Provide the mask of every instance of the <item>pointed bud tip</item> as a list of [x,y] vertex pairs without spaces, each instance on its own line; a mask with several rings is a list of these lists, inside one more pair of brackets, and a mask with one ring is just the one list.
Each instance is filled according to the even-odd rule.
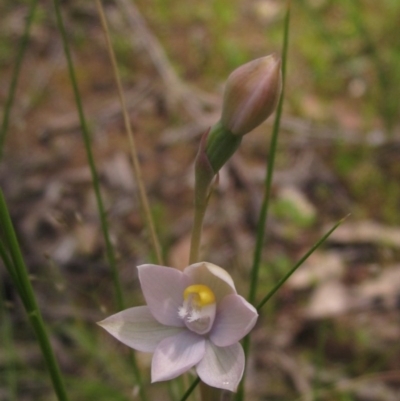
[[280,94],[282,85],[281,70],[281,58],[275,53],[270,55],[256,59],[241,66],[232,72],[228,78],[224,94],[224,99],[221,123],[235,135],[243,135],[249,132],[255,128],[271,115],[277,104]]

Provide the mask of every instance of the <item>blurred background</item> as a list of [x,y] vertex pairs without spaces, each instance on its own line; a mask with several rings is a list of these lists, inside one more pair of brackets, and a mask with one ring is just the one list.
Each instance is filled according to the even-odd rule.
[[[400,401],[400,144],[399,121],[400,52],[400,2],[396,0],[292,0],[286,93],[258,292],[260,300],[295,262],[338,220],[351,214],[344,224],[304,264],[266,306],[253,335],[252,352],[248,361],[247,400]],[[0,168],[0,183],[11,211],[38,300],[70,392],[71,400],[137,400],[137,389],[126,349],[94,324],[117,310],[80,125],[52,1],[40,0],[37,5],[7,130],[2,132],[3,152]],[[230,72],[241,64],[273,52],[281,53],[285,2],[277,0],[219,0],[182,2],[178,0],[116,0],[103,2],[122,79],[147,191],[167,265],[183,269],[187,264],[193,212],[193,163],[202,133],[219,119],[223,84]],[[127,305],[143,304],[135,266],[155,261],[139,203],[118,96],[104,36],[94,2],[64,0],[62,9],[96,162]],[[220,172],[220,183],[213,196],[205,219],[201,257],[225,268],[235,277],[239,293],[246,296],[263,188],[272,122],[272,118],[245,137],[239,150]],[[0,265],[0,400],[55,400],[37,343],[7,271]],[[0,3],[0,103],[3,115],[30,2],[5,0]],[[153,400],[165,400],[165,383],[147,386]],[[147,384],[151,355],[137,354]],[[182,395],[182,382],[173,383],[170,391]]]

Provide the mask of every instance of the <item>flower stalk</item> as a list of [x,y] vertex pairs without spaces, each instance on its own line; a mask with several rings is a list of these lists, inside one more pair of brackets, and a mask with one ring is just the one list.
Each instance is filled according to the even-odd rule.
[[[272,114],[278,101],[282,87],[280,65],[280,59],[275,55],[271,55],[250,62],[233,71],[228,78],[224,94],[224,99],[221,120],[203,135],[196,159],[195,168],[194,221],[192,230],[190,254],[190,263],[198,262],[203,221],[213,185],[218,178],[218,172],[239,147],[243,136],[259,125]],[[202,381],[200,387],[202,401],[220,401],[222,397],[222,390],[211,387]]]
[[[234,71],[228,79],[225,91],[222,119],[203,135],[195,163],[194,218],[191,240],[190,265],[182,271],[158,265],[139,265],[139,279],[147,305],[128,309],[111,316],[98,324],[119,340],[134,349],[145,352],[153,352],[151,377],[153,382],[173,379],[194,367],[201,381],[201,397],[203,401],[220,401],[224,390],[235,392],[242,378],[245,365],[244,351],[239,341],[251,331],[258,318],[257,309],[237,293],[232,278],[224,269],[207,262],[198,263],[203,221],[213,186],[217,183],[219,170],[238,148],[244,135],[263,122],[273,111],[281,90],[280,60],[275,56],[268,56],[246,64]],[[191,386],[193,390],[198,381]],[[184,399],[191,393],[186,392]]]
[[191,241],[190,264],[199,261],[199,253],[201,233],[203,221],[208,202],[213,185],[218,179],[218,172],[240,146],[243,136],[258,126],[272,114],[278,102],[282,87],[281,60],[274,54],[251,61],[241,66],[232,72],[228,78],[225,89],[221,119],[210,129],[204,134],[201,140],[195,164],[195,199],[194,204],[195,210]]

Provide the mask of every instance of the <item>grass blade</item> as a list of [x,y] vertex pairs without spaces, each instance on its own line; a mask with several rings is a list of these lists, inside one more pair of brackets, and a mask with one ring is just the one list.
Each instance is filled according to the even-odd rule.
[[62,37],[64,51],[67,61],[69,73],[79,117],[84,143],[93,183],[103,236],[105,242],[107,258],[111,268],[113,281],[117,300],[117,306],[119,310],[124,309],[124,304],[122,290],[117,269],[115,253],[111,243],[106,215],[100,189],[99,179],[91,146],[91,140],[89,131],[84,114],[83,108],[77,82],[75,71],[73,64],[66,33],[59,4],[61,0],[54,0],[55,9],[57,20],[57,24]]
[[201,381],[199,377],[197,377],[184,394],[180,400],[181,401],[186,401],[191,394],[200,382]]
[[11,111],[14,99],[19,76],[23,60],[27,46],[31,27],[35,12],[38,0],[32,0],[30,5],[23,34],[18,51],[12,76],[9,90],[7,98],[5,103],[2,123],[0,131],[0,160],[3,154],[3,149],[8,128]]
[[332,232],[336,230],[338,226],[342,224],[343,222],[349,216],[347,216],[337,222],[330,230],[313,245],[310,249],[292,268],[273,288],[262,300],[257,306],[257,310],[260,311],[261,309],[268,301],[279,289],[289,278],[306,259],[332,234]]
[[[248,299],[250,303],[254,304],[256,296],[259,271],[265,234],[265,226],[268,213],[270,196],[272,183],[272,178],[279,130],[283,104],[285,86],[285,82],[287,59],[287,55],[289,36],[290,8],[290,0],[287,4],[287,9],[284,22],[284,30],[282,52],[282,90],[277,109],[273,127],[270,148],[270,153],[267,166],[264,195],[257,227],[256,242],[251,272],[250,285]],[[244,380],[242,380],[236,395],[236,401],[244,401]],[[243,347],[246,357],[250,346],[250,337],[248,334],[243,341]]]
[[256,294],[259,270],[264,242],[266,218],[268,214],[274,164],[281,116],[284,96],[288,42],[290,14],[290,6],[288,6],[285,18],[284,27],[284,32],[282,56],[282,90],[277,109],[273,127],[270,148],[270,154],[268,159],[265,183],[264,195],[257,227],[256,242],[251,273],[251,279],[248,300],[250,303],[254,303]]
[[[68,399],[60,369],[51,346],[47,331],[39,309],[36,300],[34,293],[16,235],[7,207],[2,191],[0,189],[0,222],[6,241],[8,249],[1,242],[0,251],[1,255],[5,264],[12,264],[10,271],[12,271],[11,276],[16,285],[17,289],[22,300],[29,319],[33,327],[50,375],[55,392],[59,401],[68,401]],[[11,259],[6,255],[10,254]]]
[[[19,278],[14,266],[13,262],[10,258],[10,256],[4,243],[0,239],[0,256],[13,282],[13,283],[17,288],[18,293],[19,293],[24,304],[26,303],[25,295],[20,284]],[[3,220],[0,216],[0,221],[4,221]]]
[[[102,231],[106,247],[107,258],[111,268],[113,282],[117,300],[117,306],[120,311],[125,308],[123,294],[116,263],[115,253],[111,243],[106,215],[100,189],[99,179],[95,164],[95,162],[91,147],[91,141],[89,131],[87,126],[79,91],[75,72],[70,51],[59,3],[60,0],[54,0],[55,12],[56,12],[57,24],[61,34],[65,54],[67,59],[68,69],[73,89],[84,141],[85,148],[90,169],[100,218]],[[140,396],[143,401],[147,400],[142,383],[141,374],[134,355],[132,351],[130,355],[131,358],[133,371],[139,387]]]

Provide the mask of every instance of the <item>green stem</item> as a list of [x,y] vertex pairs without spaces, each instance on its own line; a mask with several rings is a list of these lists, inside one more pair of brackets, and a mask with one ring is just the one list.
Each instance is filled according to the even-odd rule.
[[[268,213],[272,182],[273,171],[277,146],[277,142],[283,105],[287,59],[287,55],[289,35],[290,9],[290,1],[288,1],[287,9],[284,24],[284,31],[282,53],[282,91],[279,100],[275,117],[270,145],[270,149],[266,174],[264,195],[257,227],[256,243],[254,253],[249,290],[248,301],[253,304],[255,303],[262,251],[264,247],[265,229],[266,221]],[[244,380],[242,380],[239,386],[238,392],[236,396],[236,400],[240,401],[244,400]],[[246,358],[250,347],[250,336],[246,336],[243,342],[243,347]]]
[[117,301],[117,306],[119,310],[124,309],[124,304],[122,290],[116,265],[116,258],[113,248],[111,244],[106,215],[100,190],[99,180],[91,147],[91,141],[89,131],[85,119],[76,77],[68,43],[67,36],[62,17],[59,4],[60,0],[54,0],[55,9],[58,27],[61,33],[64,50],[67,61],[69,73],[73,89],[84,141],[85,148],[91,173],[101,224],[101,226],[105,242],[107,257],[112,270],[112,275]]
[[[0,221],[3,233],[7,241],[8,251],[11,256],[12,261],[6,257],[4,264],[14,264],[11,270],[15,272],[11,276],[22,299],[24,306],[34,330],[48,369],[54,389],[59,401],[68,401],[67,395],[60,370],[51,346],[47,331],[40,312],[22,255],[12,222],[7,207],[2,191],[0,189]],[[1,256],[7,255],[3,245],[1,247]]]
[[272,132],[269,155],[266,174],[264,195],[257,227],[256,243],[251,274],[251,279],[249,291],[248,300],[251,304],[255,302],[259,271],[262,253],[264,246],[265,231],[266,219],[268,214],[271,191],[274,166],[279,131],[283,105],[284,95],[286,70],[289,29],[290,13],[290,7],[288,6],[284,24],[285,28],[282,55],[282,90],[278,104]]
[[200,378],[198,376],[193,383],[190,386],[184,394],[180,400],[181,401],[186,401],[189,397],[193,391],[197,386],[200,382]]
[[[204,202],[195,202],[195,208],[194,221],[192,230],[190,252],[190,256],[189,263],[191,264],[195,263],[199,261],[199,252],[201,240],[201,236],[203,221],[207,206],[208,201],[208,197],[203,196]],[[209,386],[201,381],[200,384],[201,401],[220,401],[221,392],[220,390]],[[188,397],[195,387],[195,384],[192,389],[192,387],[184,394]]]
[[201,241],[201,237],[202,227],[207,205],[208,203],[195,205],[194,221],[192,229],[191,238],[190,253],[189,264],[195,263],[199,261],[199,253]]
[[[18,293],[19,293],[24,304],[26,299],[24,292],[19,280],[18,275],[14,267],[13,261],[12,261],[10,256],[5,245],[1,239],[0,242],[0,256],[14,284],[17,288]],[[1,215],[0,220],[4,221],[2,216]]]
[[45,356],[46,362],[48,367],[55,391],[59,400],[60,401],[67,401],[68,399],[67,395],[60,370],[57,361],[53,352],[42,316],[39,310],[35,304],[28,313],[29,319],[34,329],[43,354]]
[[[309,250],[292,268],[288,273],[281,278],[278,282],[268,293],[257,306],[257,311],[260,312],[262,308],[271,298],[282,286],[297,269],[298,267],[302,265],[307,258],[328,238],[331,234],[348,216],[347,216],[338,222],[321,238],[312,246]],[[236,396],[236,401],[242,401],[244,396],[244,391],[243,380],[240,385],[239,390]],[[247,335],[243,341],[243,349],[248,352],[250,345],[250,335]]]
[[7,131],[8,130],[9,120],[14,99],[19,76],[23,60],[29,39],[30,31],[36,8],[38,1],[36,0],[32,0],[30,6],[23,34],[16,58],[15,66],[14,68],[12,77],[8,94],[4,107],[4,111],[2,123],[0,131],[0,159],[3,154],[3,149]]
[[[115,253],[111,243],[106,215],[101,194],[99,180],[91,147],[91,141],[84,114],[72,59],[69,48],[66,32],[62,18],[59,2],[61,0],[54,0],[57,23],[61,34],[64,50],[68,65],[68,69],[73,89],[81,126],[85,148],[91,173],[93,186],[95,193],[98,208],[102,231],[105,243],[107,258],[111,268],[112,276],[117,302],[117,307],[120,311],[124,309],[124,302],[122,288],[116,263]],[[132,366],[139,388],[140,396],[143,401],[147,400],[139,368],[136,361],[135,355],[131,353]]]
[[[196,159],[195,176],[194,205],[194,219],[191,236],[190,252],[189,263],[192,264],[199,261],[199,255],[203,222],[208,203],[211,193],[213,181],[215,177],[214,171],[210,165],[209,160],[204,151],[205,141],[209,133],[206,133],[201,142],[199,152]],[[219,401],[221,393],[221,391],[211,387],[202,382],[201,383],[201,397],[202,401]]]
[[305,261],[321,244],[325,242],[328,237],[332,234],[332,232],[336,230],[338,226],[342,224],[348,216],[347,216],[337,222],[331,229],[312,246],[309,250],[292,268],[288,273],[281,278],[278,282],[261,301],[257,306],[257,310],[259,311],[289,278],[297,269],[298,267],[302,265]]
[[[192,230],[190,252],[190,256],[189,263],[191,264],[195,263],[199,261],[199,252],[201,240],[201,235],[203,222],[208,202],[209,195],[203,197],[203,202],[195,202],[195,208],[194,221]],[[201,397],[202,401],[219,401],[221,397],[221,390],[211,387],[204,383],[200,381],[200,387]],[[192,390],[188,391],[188,396],[194,388],[194,386]]]

